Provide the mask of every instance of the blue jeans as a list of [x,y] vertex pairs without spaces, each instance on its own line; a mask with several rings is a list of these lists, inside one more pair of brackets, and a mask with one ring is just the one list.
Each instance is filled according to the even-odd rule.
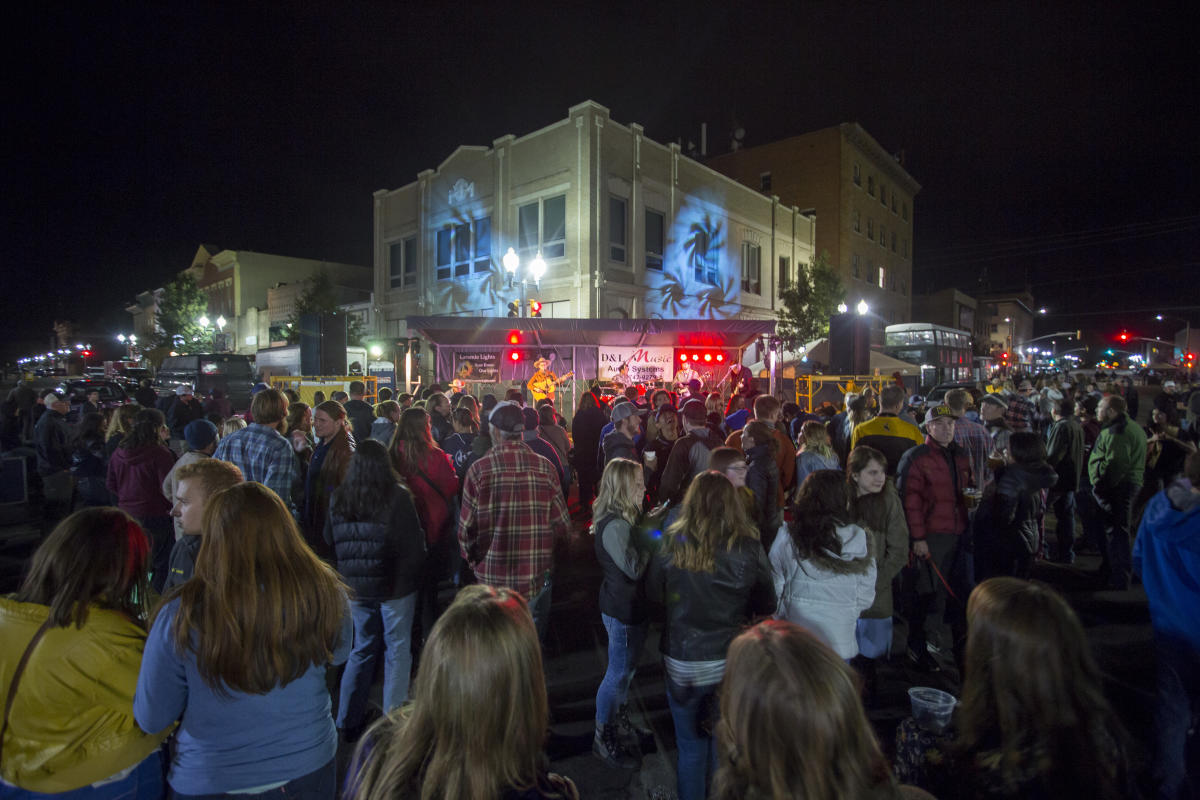
[[608,635],[608,663],[606,672],[598,690],[596,700],[596,722],[601,725],[609,724],[618,708],[625,703],[647,632],[647,624],[627,625],[614,618],[602,613],[602,620]]
[[384,712],[389,712],[407,701],[412,666],[411,633],[417,603],[418,591],[404,597],[380,602],[352,602],[351,607],[354,629],[354,645],[342,676],[338,714],[336,724],[339,729],[354,729],[362,724],[374,671],[375,660],[382,635],[385,663],[383,693]]
[[133,769],[125,778],[98,786],[88,786],[62,793],[43,793],[17,788],[0,782],[0,796],[17,800],[161,800],[165,795],[166,787],[161,749],[156,749]]
[[706,797],[709,780],[716,768],[717,758],[715,741],[710,732],[717,719],[716,693],[720,684],[697,686],[682,686],[667,677],[667,697],[675,728],[677,751],[677,787],[680,800],[702,800]]
[[290,781],[281,787],[254,794],[228,794],[186,795],[171,790],[172,800],[265,800],[334,800],[336,792],[336,759],[332,759],[320,768]]
[[528,604],[540,642],[544,644],[551,608],[552,578],[547,575],[540,591],[528,598]]

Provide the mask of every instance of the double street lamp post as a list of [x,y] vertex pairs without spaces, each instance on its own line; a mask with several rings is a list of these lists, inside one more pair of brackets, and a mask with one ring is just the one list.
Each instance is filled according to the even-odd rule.
[[[527,288],[527,280],[532,279],[536,287],[540,289],[540,281],[546,271],[547,266],[539,250],[534,258],[520,274],[519,316],[524,317],[528,315]],[[503,266],[508,275],[508,282],[511,289],[521,267],[521,259],[513,247],[509,247],[502,259]]]
[[223,329],[228,321],[221,315],[215,320],[216,326],[210,328],[211,322],[207,315],[202,315],[197,321],[201,327],[207,331],[211,331],[211,346],[213,351],[216,352],[216,338],[218,331],[223,335]]

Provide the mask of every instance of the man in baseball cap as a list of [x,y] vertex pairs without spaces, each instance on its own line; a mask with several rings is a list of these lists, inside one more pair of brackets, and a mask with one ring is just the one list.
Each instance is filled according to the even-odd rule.
[[684,434],[677,439],[672,448],[660,482],[658,500],[662,502],[667,500],[680,501],[692,479],[707,468],[710,454],[713,449],[724,446],[724,439],[707,426],[707,413],[704,402],[698,399],[689,399],[683,406],[681,416]]
[[639,459],[635,439],[641,431],[642,417],[647,411],[640,409],[632,402],[625,400],[615,404],[609,416],[614,426],[613,431],[603,438],[602,446],[605,465],[615,458],[623,458],[636,461]]

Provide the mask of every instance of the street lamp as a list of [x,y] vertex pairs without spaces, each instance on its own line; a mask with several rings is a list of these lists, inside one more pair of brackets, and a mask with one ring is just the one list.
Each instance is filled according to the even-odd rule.
[[838,304],[837,309],[837,313],[842,314],[847,313],[848,307],[846,303],[843,302]]
[[869,307],[865,299],[860,299],[860,300],[856,307],[857,312],[860,316],[868,314]]
[[[547,266],[539,249],[534,258],[520,275],[520,316],[528,315],[527,290],[527,279],[531,277],[540,289],[540,280],[545,274]],[[513,248],[509,247],[502,259],[503,266],[508,275],[508,282],[510,289],[520,272],[521,262],[520,257]]]

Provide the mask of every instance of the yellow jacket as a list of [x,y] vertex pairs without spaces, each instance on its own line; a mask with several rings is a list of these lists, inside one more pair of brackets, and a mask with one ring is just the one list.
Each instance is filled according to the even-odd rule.
[[[0,760],[0,774],[7,783],[42,793],[59,793],[84,787],[138,764],[158,747],[170,730],[148,736],[137,727],[131,707],[147,633],[119,612],[92,607],[84,627],[52,628],[45,633],[31,655],[14,698]],[[6,698],[18,662],[33,636],[49,614],[49,607],[0,597],[0,703]]]

